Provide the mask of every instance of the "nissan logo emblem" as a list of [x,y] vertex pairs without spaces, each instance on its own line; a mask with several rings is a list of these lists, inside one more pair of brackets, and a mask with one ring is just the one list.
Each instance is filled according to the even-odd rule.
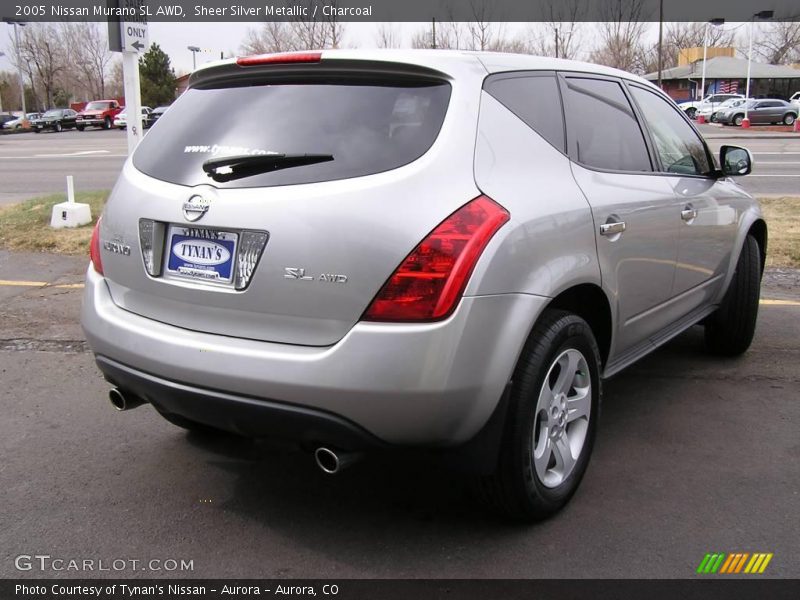
[[183,214],[186,220],[190,222],[199,221],[208,210],[211,201],[199,195],[193,195],[183,205]]

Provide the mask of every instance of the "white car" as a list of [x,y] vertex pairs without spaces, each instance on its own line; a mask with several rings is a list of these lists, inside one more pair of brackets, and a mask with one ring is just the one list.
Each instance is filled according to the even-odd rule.
[[789,99],[789,102],[797,106],[800,106],[800,91],[797,91],[799,92],[795,92]]
[[718,110],[720,105],[727,100],[734,98],[743,98],[744,96],[740,94],[721,93],[719,94],[711,94],[707,96],[700,101],[696,100],[689,101],[678,103],[678,105],[686,114],[690,119],[694,119],[700,110],[710,108],[715,112]]
[[[124,108],[121,112],[117,114],[113,121],[113,125],[115,128],[126,129],[127,125],[126,116],[126,111]],[[141,112],[143,121],[147,120],[148,116],[152,111],[151,107],[141,106]]]

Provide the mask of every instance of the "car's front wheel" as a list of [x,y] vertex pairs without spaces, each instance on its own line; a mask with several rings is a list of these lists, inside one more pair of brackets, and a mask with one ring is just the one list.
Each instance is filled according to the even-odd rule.
[[110,118],[106,117],[104,120],[103,128],[107,130],[111,128],[112,126],[112,122]]
[[61,132],[62,130],[62,126],[61,122],[56,122],[54,128],[55,132]]
[[76,129],[81,132],[84,130],[84,126],[80,125],[75,127],[77,128]]
[[696,108],[688,108],[690,109],[686,109],[685,113],[690,119],[694,119],[696,115]]
[[748,235],[745,240],[729,287],[719,307],[705,322],[705,340],[708,350],[716,355],[733,356],[741,354],[748,349],[754,336],[759,306],[761,278],[762,274],[760,249],[757,241],[752,235]]
[[580,317],[561,310],[547,310],[532,331],[513,375],[511,398],[499,460],[495,473],[481,480],[479,490],[484,499],[496,509],[510,517],[530,521],[543,519],[555,513],[567,503],[577,488],[587,468],[594,441],[601,394],[599,349],[589,325]]

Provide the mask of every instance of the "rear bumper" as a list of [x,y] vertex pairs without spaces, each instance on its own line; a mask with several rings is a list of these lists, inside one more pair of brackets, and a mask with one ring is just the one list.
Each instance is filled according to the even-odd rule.
[[[89,268],[81,322],[100,366],[121,388],[130,377],[159,408],[212,425],[256,435],[271,435],[275,432],[264,417],[245,424],[242,416],[230,416],[244,404],[278,405],[318,413],[351,425],[379,443],[408,446],[443,447],[461,445],[474,437],[488,422],[503,394],[531,326],[548,299],[532,295],[512,294],[463,298],[455,313],[444,322],[413,325],[358,323],[336,345],[325,347],[295,346],[195,332],[160,323],[123,310],[113,303],[105,279]],[[208,394],[187,393],[181,386],[215,391]],[[180,394],[164,393],[166,388],[182,390]]]

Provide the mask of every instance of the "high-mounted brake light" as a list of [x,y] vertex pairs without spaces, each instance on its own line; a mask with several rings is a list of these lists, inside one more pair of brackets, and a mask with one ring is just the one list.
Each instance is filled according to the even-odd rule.
[[363,319],[370,321],[432,321],[445,318],[452,312],[461,296],[478,259],[490,240],[500,227],[510,219],[509,212],[485,195],[476,198],[452,214],[431,232],[405,259],[382,288],[365,313]]
[[100,239],[99,230],[101,219],[103,217],[99,217],[95,225],[92,234],[90,244],[90,259],[94,268],[99,274],[103,275],[103,269],[100,251]]
[[294,52],[290,53],[267,54],[243,57],[238,57],[236,62],[240,66],[252,66],[270,64],[320,63],[322,57],[321,52]]

